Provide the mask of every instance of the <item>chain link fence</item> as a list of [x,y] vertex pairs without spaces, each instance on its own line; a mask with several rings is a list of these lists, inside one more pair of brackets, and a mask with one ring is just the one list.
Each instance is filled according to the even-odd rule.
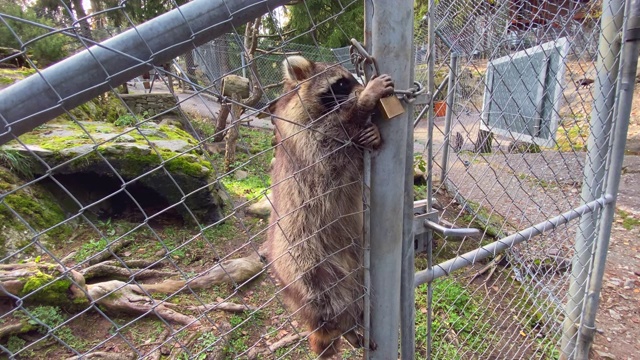
[[[620,58],[619,47],[599,33],[603,7],[602,1],[512,1],[480,2],[462,0],[437,3],[432,17],[425,16],[417,32],[418,47],[429,47],[427,33],[429,21],[433,21],[434,87],[443,89],[434,97],[433,118],[429,119],[424,105],[415,107],[416,116],[425,116],[416,123],[416,161],[431,161],[432,193],[441,221],[451,227],[480,228],[479,236],[447,237],[435,233],[432,254],[417,256],[425,269],[431,259],[435,272],[452,276],[433,280],[431,297],[425,284],[418,287],[416,331],[427,334],[416,339],[418,356],[439,359],[517,359],[543,359],[572,358],[576,355],[565,345],[578,337],[575,331],[567,333],[566,324],[579,319],[583,294],[573,290],[588,283],[593,247],[581,245],[581,239],[595,238],[600,224],[587,213],[572,217],[566,212],[598,198],[596,189],[603,186],[604,178],[592,175],[603,171],[604,162],[585,155],[588,147],[601,146],[603,159],[612,155],[606,144],[613,134],[604,124],[611,119],[614,89],[606,84],[613,82],[618,68],[611,62],[596,62],[597,58]],[[509,241],[531,227],[541,229],[545,221],[561,214],[562,222],[518,245]],[[426,82],[430,73],[426,57],[418,53],[416,59],[416,78]],[[500,254],[492,247],[473,251],[496,241],[508,250]],[[456,273],[451,258],[472,266]],[[621,19],[623,9],[611,5],[612,18]],[[426,197],[426,184],[415,187]],[[595,105],[597,98],[608,98],[606,104]]]
[[[362,350],[362,345],[390,343],[371,336],[369,302],[375,307],[386,289],[370,288],[369,271],[385,262],[369,253],[367,227],[387,220],[370,218],[370,196],[389,190],[370,187],[368,151],[377,142],[367,118],[354,126],[342,124],[355,82],[344,94],[335,84],[355,73],[348,47],[322,46],[325,37],[349,44],[351,24],[364,20],[360,1],[308,1],[280,7],[288,1],[215,0],[167,3],[158,8],[136,3],[55,3],[46,6],[0,2],[0,83],[0,204],[0,353],[7,358],[214,359],[314,359],[324,355],[335,359],[376,358],[376,351]],[[601,209],[613,201],[603,193],[610,174],[613,100],[621,50],[610,27],[600,31],[604,19],[622,27],[623,5],[614,1],[441,1],[414,26],[414,79],[426,86],[432,78],[433,101],[415,101],[411,115],[414,124],[414,211],[449,229],[476,228],[477,235],[461,237],[436,231],[416,235],[416,288],[408,308],[415,309],[415,354],[403,351],[402,359],[549,359],[574,357],[586,286],[596,280],[593,239],[602,230]],[[316,62],[339,63],[347,68],[311,66],[295,56]],[[309,27],[302,29],[289,26],[302,18]],[[398,310],[402,304],[382,304]]]
[[[322,322],[309,322],[317,302],[336,285],[321,283],[295,306],[284,306],[283,292],[300,283],[272,270],[279,261],[290,263],[298,258],[280,260],[263,245],[268,232],[280,231],[285,236],[299,236],[287,220],[313,210],[340,194],[361,192],[362,151],[336,141],[326,145],[310,167],[291,173],[290,177],[321,176],[323,166],[341,161],[351,168],[352,180],[330,178],[319,195],[300,194],[309,184],[294,189],[287,178],[272,182],[269,173],[276,150],[272,120],[254,116],[283,93],[283,60],[296,54],[313,61],[337,62],[331,49],[295,43],[312,30],[291,32],[280,23],[287,17],[279,6],[286,1],[194,1],[178,9],[174,1],[156,9],[129,3],[97,7],[81,16],[82,3],[54,2],[47,7],[1,3],[2,35],[12,42],[2,56],[3,101],[11,102],[2,110],[3,138],[0,154],[0,221],[3,230],[0,236],[0,357],[23,359],[54,358],[245,359],[270,358],[291,359],[318,358],[307,346],[307,338],[327,339]],[[277,152],[297,154],[296,140],[346,137],[337,127],[317,127],[317,103],[298,102],[310,115],[282,117],[303,127],[279,139]],[[353,213],[347,208],[331,211],[296,240],[305,249],[345,226],[354,229],[353,219],[362,216],[362,195],[352,200]],[[362,252],[361,227],[344,239],[344,249],[317,250],[319,270],[307,269],[314,274],[333,269],[323,263],[352,258]],[[337,284],[348,283],[356,294],[342,299],[344,307],[362,308],[362,269],[360,260],[336,277]],[[16,87],[28,85],[29,81],[43,87],[30,95],[38,105],[54,99],[38,125],[33,123],[34,106],[22,116],[14,113],[25,93]],[[362,334],[361,314],[340,315],[344,310],[336,305],[335,314],[352,326],[341,325],[330,336]],[[279,186],[308,204],[292,210],[277,202],[282,213],[269,218]],[[233,73],[249,80],[234,92],[222,94],[222,80]],[[324,71],[312,69],[320,80],[300,78],[300,86],[329,86]],[[340,11],[324,16],[304,15],[319,24],[340,20]],[[96,46],[110,27],[119,28],[118,35]],[[89,62],[89,68],[73,67],[74,58]],[[342,354],[356,356],[362,352],[351,347]],[[331,351],[331,341],[314,349]],[[343,11],[356,7],[355,2],[344,2]],[[301,267],[297,274],[306,280],[310,275]],[[226,105],[230,108],[224,120],[220,110]],[[164,14],[142,25],[143,16],[150,18]],[[52,64],[71,54],[75,56],[61,63]],[[62,54],[50,54],[57,45]],[[323,116],[336,118],[330,110]],[[348,338],[357,346],[359,338]]]

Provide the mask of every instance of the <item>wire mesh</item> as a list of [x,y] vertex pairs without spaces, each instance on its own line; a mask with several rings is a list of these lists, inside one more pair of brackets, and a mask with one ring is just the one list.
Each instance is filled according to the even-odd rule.
[[[434,98],[434,134],[427,134],[428,119],[423,119],[416,125],[416,163],[427,162],[427,146],[433,146],[433,188],[441,222],[453,227],[475,227],[481,229],[481,236],[457,239],[435,235],[432,260],[437,264],[518,232],[592,200],[580,191],[602,186],[602,182],[583,184],[584,167],[600,167],[585,160],[587,138],[592,135],[606,142],[611,130],[596,134],[590,132],[589,117],[608,113],[612,108],[593,109],[594,98],[601,96],[593,85],[596,74],[613,70],[596,66],[597,51],[602,3],[595,1],[514,1],[478,2],[461,0],[437,3],[434,9],[435,49],[436,66],[433,70],[436,88],[444,82],[444,90]],[[473,266],[433,281],[433,299],[429,301],[426,283],[417,289],[417,357],[438,359],[497,358],[550,359],[560,357],[560,342],[567,309],[569,283],[580,273],[586,278],[590,263],[573,264],[576,233],[581,231],[577,219],[486,259],[465,258]],[[535,123],[550,123],[553,116],[558,118],[557,127],[549,126],[551,140],[535,139]],[[427,37],[428,15],[416,29],[416,48],[428,47]],[[426,82],[428,72],[425,55],[418,50],[416,57],[416,78]],[[567,55],[560,68],[554,68],[549,59],[562,56],[562,40],[570,43]],[[427,268],[426,255],[419,255],[416,261],[418,267]],[[428,313],[433,313],[432,331],[426,334]],[[416,193],[426,194],[425,185],[415,185]],[[454,104],[447,104],[446,95],[454,93]],[[597,232],[595,227],[580,236],[589,237]],[[424,106],[416,106],[416,114],[424,114]],[[540,67],[542,58],[549,66]],[[455,85],[448,89],[450,77]]]
[[[75,358],[110,355],[117,358],[316,359],[306,340],[328,332],[324,324],[346,312],[361,310],[366,292],[362,283],[362,261],[338,271],[332,261],[346,252],[357,258],[363,253],[359,231],[348,232],[369,205],[362,198],[361,152],[351,144],[352,130],[332,123],[340,110],[317,114],[308,87],[326,88],[337,67],[329,67],[289,89],[283,82],[282,62],[296,54],[313,61],[339,63],[352,73],[347,43],[361,34],[362,5],[355,1],[306,1],[270,12],[161,64],[136,59],[136,65],[148,65],[135,77],[74,109],[67,108],[63,97],[56,106],[65,113],[21,136],[5,128],[13,140],[0,148],[0,352],[8,358]],[[601,3],[597,1],[478,1],[456,0],[435,4],[436,48],[429,50],[426,36],[427,16],[415,24],[415,79],[426,85],[429,71],[434,71],[436,87],[453,77],[453,89],[445,85],[435,104],[434,134],[427,134],[427,120],[419,121],[415,131],[416,167],[433,160],[433,186],[440,222],[451,227],[478,227],[481,236],[459,239],[435,236],[432,256],[437,264],[565,212],[588,200],[581,192],[585,166],[600,171],[585,158],[590,116],[608,111],[594,108],[594,99],[601,94],[591,84],[602,69],[596,67]],[[570,222],[491,258],[432,282],[432,299],[425,284],[416,289],[416,358],[452,359],[483,358],[557,358],[570,281],[579,273],[587,274],[590,264],[571,265],[579,220]],[[161,3],[157,9],[150,3],[53,2],[47,5],[0,1],[0,87],[9,86],[99,42],[139,26],[144,21],[182,5],[182,1]],[[541,78],[531,59],[507,77],[498,71],[489,82],[491,62],[523,51],[525,60],[533,57],[534,47],[563,38],[570,42],[562,76]],[[559,119],[550,144],[536,144],[515,125],[544,120],[524,112],[521,102],[548,96],[547,80],[562,90],[559,100],[553,100],[552,115]],[[499,82],[518,83],[535,94],[512,94],[521,101],[507,101],[510,133],[492,134],[483,117]],[[321,155],[301,163],[274,182],[269,175],[275,153],[289,163],[297,160],[301,138],[323,145]],[[243,98],[222,92],[229,75],[248,79],[248,95]],[[331,336],[350,338],[365,331],[356,313]],[[334,232],[347,233],[344,244],[318,253],[312,246]],[[321,292],[296,300],[294,295],[301,281],[324,281]],[[298,118],[282,117],[272,105],[278,99],[299,104]],[[264,240],[277,231],[289,247],[274,258]],[[331,315],[309,326],[309,313],[334,303]],[[357,358],[364,353],[347,342],[336,357]],[[283,261],[296,271],[283,282],[276,264]],[[300,201],[279,209],[278,192]],[[306,250],[325,260],[302,263],[299,254]],[[289,224],[293,219],[313,226],[294,234]],[[426,255],[417,255],[416,270],[428,268]],[[229,20],[239,15],[228,10],[232,1],[220,2]],[[414,187],[417,200],[427,192],[422,182]],[[333,198],[358,207],[327,206]],[[558,55],[556,47],[537,51],[547,57]],[[350,180],[317,174],[347,172]],[[429,54],[436,58],[436,69],[426,68]],[[454,92],[454,104],[441,104],[449,92]],[[311,213],[324,215],[316,224],[306,218]],[[336,296],[347,284],[355,294]],[[596,135],[606,144],[610,130]],[[433,159],[425,159],[428,146],[433,148]],[[69,83],[84,75],[69,73]],[[0,113],[3,126],[13,120]],[[415,105],[417,116],[426,105]]]
[[[315,350],[332,351],[332,340],[345,334],[342,357],[361,356],[362,317],[362,222],[362,147],[356,147],[350,139],[367,118],[343,128],[339,118],[352,99],[330,92],[335,73],[350,79],[349,72],[338,66],[316,67],[312,78],[299,78],[296,88],[283,88],[283,62],[295,54],[316,62],[337,62],[330,47],[297,43],[331,29],[334,42],[346,45],[353,36],[333,23],[351,23],[341,17],[354,14],[362,18],[362,4],[354,1],[333,2],[329,13],[310,12],[311,4],[301,3],[287,9],[273,7],[269,12],[167,62],[141,68],[136,77],[73,109],[58,102],[65,113],[20,136],[8,124],[17,119],[1,117],[11,140],[0,148],[0,221],[2,225],[0,279],[0,353],[9,358],[73,358],[108,356],[115,358],[235,359],[264,358],[295,359],[318,358],[307,346],[309,339],[318,339]],[[30,75],[38,76],[50,65],[126,30],[139,31],[142,22],[179,7],[183,2],[64,3],[55,1],[45,4],[0,2],[0,33],[4,46],[1,57],[3,89]],[[337,233],[341,234],[342,247],[316,249],[315,263],[295,263],[304,260],[300,254]],[[280,232],[289,250],[276,256],[264,245],[268,233]],[[287,103],[298,101],[299,114],[284,114],[267,107],[283,96]],[[269,172],[275,155],[289,166],[278,181],[272,181]],[[307,222],[303,233],[296,233],[289,223],[315,212],[324,218]],[[223,79],[228,87],[230,75],[241,76],[243,89],[223,93]],[[221,1],[220,9],[230,20],[242,15],[231,11],[236,2]],[[310,292],[289,307],[284,302],[305,285]],[[279,261],[294,271],[294,279],[275,272]],[[296,206],[287,208],[280,194],[298,195]],[[299,162],[297,156],[316,146],[315,158]],[[349,177],[321,176],[339,166]],[[327,207],[328,202],[349,197],[349,206]],[[290,28],[288,21],[307,21],[308,28]],[[156,36],[174,36],[169,29],[159,27]],[[84,73],[61,74],[72,83]],[[309,86],[326,89],[324,94],[309,93]],[[274,123],[288,130],[275,134]],[[334,268],[342,260],[353,262],[341,268]],[[320,115],[317,108],[326,102],[327,109]],[[270,216],[274,205],[283,212]],[[312,141],[303,150],[299,141]],[[69,96],[82,96],[86,88]],[[134,66],[149,63],[140,59]],[[204,35],[192,32],[192,39]]]

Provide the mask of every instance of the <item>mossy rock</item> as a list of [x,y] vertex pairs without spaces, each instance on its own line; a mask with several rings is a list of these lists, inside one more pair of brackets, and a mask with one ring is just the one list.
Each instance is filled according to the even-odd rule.
[[21,256],[30,256],[39,250],[34,246],[29,246],[37,233],[48,230],[38,237],[38,241],[53,249],[64,240],[68,238],[72,231],[72,225],[64,222],[66,218],[65,213],[54,197],[38,184],[32,184],[24,188],[20,188],[25,182],[5,168],[0,166],[0,193],[7,194],[0,203],[0,258],[14,253],[19,250]]
[[[72,212],[80,211],[79,203],[85,206],[100,202],[88,210],[97,209],[97,215],[104,211],[107,217],[120,200],[109,196],[114,193],[125,195],[125,201],[133,202],[132,197],[138,201],[135,191],[144,191],[147,198],[158,198],[158,204],[147,204],[153,207],[170,207],[183,201],[186,206],[178,205],[174,208],[186,219],[192,219],[191,214],[195,215],[198,221],[209,224],[220,219],[223,202],[218,195],[219,184],[214,181],[214,171],[209,161],[203,157],[198,143],[191,135],[177,127],[149,122],[136,127],[121,127],[105,122],[81,121],[77,123],[60,119],[41,126],[19,138],[26,146],[14,142],[6,145],[4,149],[11,149],[28,154],[32,152],[43,158],[50,167],[61,165],[52,174],[64,180],[63,185],[68,188],[76,199],[66,202],[72,205]],[[40,162],[34,161],[33,174],[44,175],[48,171]],[[130,196],[122,191],[123,182],[132,182],[125,187]],[[85,180],[80,183],[73,178]]]

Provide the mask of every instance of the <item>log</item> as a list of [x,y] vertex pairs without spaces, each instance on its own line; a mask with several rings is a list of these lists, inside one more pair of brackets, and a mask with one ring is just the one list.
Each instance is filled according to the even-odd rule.
[[239,95],[241,99],[249,98],[250,92],[250,84],[249,79],[240,76],[234,75],[226,75],[222,80],[222,95],[231,97],[234,93]]

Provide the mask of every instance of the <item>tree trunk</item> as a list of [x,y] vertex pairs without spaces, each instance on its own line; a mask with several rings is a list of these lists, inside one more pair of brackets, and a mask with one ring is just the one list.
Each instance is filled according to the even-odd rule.
[[[93,40],[91,32],[91,26],[86,18],[87,14],[83,6],[83,0],[71,0],[73,9],[76,15],[76,17],[79,21],[78,22],[80,26],[80,32],[82,36],[88,39]],[[92,44],[86,44],[90,46]]]
[[213,142],[219,142],[223,141],[226,134],[227,119],[231,109],[231,105],[227,102],[223,102],[217,119],[214,138],[213,137]]
[[225,149],[225,172],[230,171],[233,167],[232,165],[235,163],[236,145],[237,140],[239,136],[239,120],[241,115],[242,109],[242,105],[237,104],[240,100],[239,95],[234,93],[232,96],[234,102],[231,106],[232,119],[233,123],[227,133],[225,137],[226,144]]
[[492,133],[489,131],[479,130],[477,140],[475,146],[475,152],[480,153],[492,153]]

